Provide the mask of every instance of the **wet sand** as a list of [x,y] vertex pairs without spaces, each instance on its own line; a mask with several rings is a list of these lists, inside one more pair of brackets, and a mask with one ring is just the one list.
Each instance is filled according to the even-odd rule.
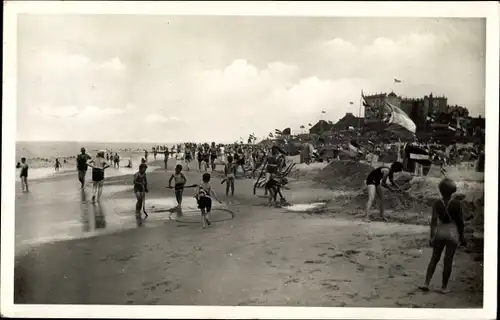
[[[189,224],[169,221],[165,213],[151,213],[143,228],[127,227],[131,230],[83,239],[63,241],[31,247],[30,251],[19,255],[16,262],[15,278],[15,303],[45,304],[232,305],[370,307],[481,308],[482,302],[483,266],[462,248],[458,251],[449,287],[453,291],[446,296],[434,292],[424,293],[415,289],[423,280],[431,252],[427,246],[428,226],[373,222],[369,224],[348,217],[340,205],[328,204],[329,214],[320,216],[266,207],[266,200],[252,195],[252,180],[236,180],[237,195],[232,199],[221,196],[237,217],[230,221],[228,212],[213,211],[215,223],[207,229],[202,230],[196,215],[188,215]],[[309,203],[331,200],[335,192],[306,181],[291,183],[291,191],[285,191],[285,196],[293,203]],[[171,197],[165,188],[170,172],[160,170],[150,173],[150,204],[158,198],[157,207],[169,204],[158,200]],[[119,203],[132,205],[121,213],[105,213],[108,225],[119,224],[111,219],[112,214],[133,218],[133,193],[124,189],[113,194],[106,204],[111,208],[120,207]],[[122,186],[129,183],[130,177],[110,178],[105,187]],[[437,268],[433,283],[434,289],[440,286],[442,267],[441,263]],[[187,172],[188,179],[194,183],[199,182],[200,172]],[[213,184],[219,194],[224,194],[224,186],[219,184],[221,178],[215,177]]]

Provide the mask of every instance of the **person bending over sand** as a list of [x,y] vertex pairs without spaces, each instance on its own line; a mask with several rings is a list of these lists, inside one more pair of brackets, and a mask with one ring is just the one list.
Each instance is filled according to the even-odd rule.
[[175,171],[171,176],[169,180],[169,188],[172,188],[172,181],[175,181],[174,190],[177,203],[178,214],[181,215],[182,213],[182,200],[184,188],[187,181],[186,177],[185,176],[182,172],[182,165],[178,164],[175,168]]
[[433,208],[430,229],[430,239],[429,244],[433,249],[433,253],[428,266],[424,285],[419,287],[422,291],[429,291],[429,286],[437,265],[444,250],[444,263],[441,289],[439,292],[444,294],[448,292],[448,282],[452,271],[452,267],[454,256],[459,244],[466,245],[464,234],[464,222],[461,204],[459,200],[452,199],[452,195],[456,192],[457,188],[455,183],[452,179],[444,178],[439,185],[439,189],[442,199],[438,200],[434,203]]
[[[365,209],[365,220],[368,221],[370,220],[369,212],[371,208],[376,195],[378,195],[380,204],[380,215],[383,220],[387,221],[387,220],[384,214],[384,198],[383,187],[388,189],[392,191],[399,191],[401,190],[394,181],[393,177],[394,173],[401,172],[403,168],[402,164],[396,161],[390,167],[380,167],[370,172],[366,180],[366,184],[368,192],[368,200]],[[387,185],[387,179],[389,179],[392,186]]]

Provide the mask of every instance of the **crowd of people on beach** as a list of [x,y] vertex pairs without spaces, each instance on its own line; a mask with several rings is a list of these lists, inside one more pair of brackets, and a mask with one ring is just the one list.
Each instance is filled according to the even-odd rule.
[[[212,176],[218,165],[224,166],[222,183],[226,184],[226,196],[235,196],[235,181],[238,177],[255,178],[259,168],[265,180],[264,187],[269,203],[276,203],[276,197],[282,184],[277,174],[285,167],[285,157],[289,153],[276,143],[260,144],[217,144],[214,142],[201,144],[191,143],[178,144],[171,147],[154,145],[150,150],[144,150],[144,155],[133,178],[133,190],[137,200],[135,211],[136,220],[140,226],[148,216],[146,209],[146,196],[149,191],[147,175],[149,153],[156,160],[159,153],[163,153],[164,169],[168,171],[170,159],[176,159],[176,164],[166,187],[174,190],[177,206],[171,210],[170,219],[174,213],[182,217],[182,202],[185,189],[194,188],[194,193],[201,215],[201,225],[203,229],[211,224],[212,199],[222,203],[211,184]],[[444,266],[441,292],[446,293],[454,255],[459,244],[465,245],[464,230],[464,221],[462,208],[458,200],[453,199],[453,195],[457,190],[456,183],[450,179],[444,178],[439,185],[440,199],[433,205],[429,245],[434,249],[428,268],[425,283],[419,289],[427,291],[436,267],[444,250]],[[394,175],[408,167],[409,156],[405,156],[405,146],[397,147],[398,159],[388,166],[384,165],[374,168],[368,175],[365,182],[368,198],[364,212],[364,220],[370,222],[370,210],[376,197],[379,199],[380,217],[387,222],[384,211],[384,190],[391,192],[405,192],[394,180]],[[76,167],[81,189],[85,189],[85,180],[88,169],[92,169],[93,202],[99,202],[103,191],[106,169],[111,167],[120,168],[120,157],[118,153],[104,150],[98,151],[95,157],[90,156],[83,147],[76,157]],[[306,142],[300,151],[301,162],[310,163],[314,161],[334,161],[339,159],[339,152],[347,148],[343,146],[336,146],[330,156],[326,156],[328,145],[321,141],[315,146]],[[413,144],[414,149],[419,147],[426,151],[430,161],[446,164],[453,161],[465,153],[456,148],[444,155],[443,147],[438,145],[426,146]],[[29,192],[27,159],[23,157],[17,166],[20,170],[21,183],[23,192]],[[201,175],[200,182],[188,186],[184,170],[189,171],[198,169]],[[371,146],[372,154],[381,153],[381,146]],[[56,171],[61,167],[60,161],[56,158]],[[191,162],[197,161],[197,166],[192,168]],[[481,150],[477,150],[477,154],[485,153]],[[130,159],[127,166],[132,167]],[[243,175],[238,175],[239,170]]]

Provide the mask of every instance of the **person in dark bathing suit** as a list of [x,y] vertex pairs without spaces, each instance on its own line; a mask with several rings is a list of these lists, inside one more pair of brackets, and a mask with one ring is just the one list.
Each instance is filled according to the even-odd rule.
[[[141,219],[141,209],[146,209],[143,206],[145,202],[145,196],[148,192],[147,177],[146,175],[147,165],[143,163],[139,167],[139,171],[134,174],[134,178],[133,182],[134,186],[134,192],[136,196],[137,200],[136,205],[136,219],[139,220]],[[144,211],[146,219],[148,217],[147,213]]]
[[78,178],[81,184],[81,189],[83,189],[85,185],[85,178],[88,168],[88,161],[92,159],[91,158],[90,155],[86,154],[86,150],[82,146],[81,150],[81,154],[78,155],[76,160],[77,164]]
[[[388,189],[392,191],[399,191],[400,189],[394,181],[393,174],[402,171],[403,167],[401,163],[396,161],[390,167],[380,167],[370,172],[366,180],[366,183],[368,191],[368,199],[365,210],[365,220],[369,221],[369,212],[371,208],[376,195],[378,195],[380,204],[380,214],[382,219],[386,220],[384,213],[384,204],[383,187]],[[391,188],[387,183],[387,178],[391,183]]]
[[452,270],[453,261],[456,250],[460,244],[465,246],[466,242],[464,236],[464,222],[462,208],[461,204],[459,200],[452,199],[452,195],[456,192],[457,188],[455,183],[452,179],[445,178],[439,183],[439,188],[442,198],[434,203],[430,228],[430,239],[429,244],[433,249],[433,253],[428,266],[424,285],[419,287],[422,291],[429,291],[429,286],[437,265],[444,250],[444,263],[441,289],[439,292],[444,294],[448,292],[448,283]]
[[22,189],[23,193],[24,191],[29,192],[27,177],[28,179],[28,171],[29,167],[27,163],[26,162],[26,158],[24,157],[22,158],[21,159],[21,163],[17,165],[20,169],[21,168],[20,174]]
[[217,160],[217,148],[214,141],[211,145],[209,152],[210,150],[210,163],[212,171],[214,171],[216,166],[215,163],[216,158]]
[[172,181],[175,181],[175,185],[174,187],[176,200],[178,204],[177,208],[178,210],[178,214],[181,215],[182,213],[182,199],[183,195],[184,187],[187,181],[187,180],[183,173],[182,172],[182,165],[178,164],[175,168],[175,172],[172,175],[169,180],[169,188],[172,188]]
[[60,169],[60,165],[61,166],[60,162],[58,158],[56,158],[55,161],[55,170],[57,173]]

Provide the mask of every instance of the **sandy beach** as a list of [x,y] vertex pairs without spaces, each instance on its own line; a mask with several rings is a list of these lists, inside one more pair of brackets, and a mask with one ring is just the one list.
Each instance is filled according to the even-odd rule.
[[[167,213],[153,211],[174,205],[172,191],[165,189],[171,170],[151,169],[148,174],[150,184],[147,205],[150,217],[140,229],[134,225],[134,197],[131,191],[131,177],[126,175],[107,179],[101,209],[89,204],[88,198],[82,199],[75,177],[70,181],[58,181],[57,190],[40,194],[41,182],[33,193],[20,195],[16,204],[16,242],[15,303],[42,304],[122,304],[145,305],[237,305],[360,307],[478,308],[482,307],[483,283],[482,251],[471,240],[468,247],[458,249],[450,282],[451,293],[445,296],[433,291],[425,294],[416,289],[423,281],[431,250],[427,245],[429,212],[389,210],[390,223],[377,222],[365,223],[352,216],[360,209],[351,201],[362,195],[354,188],[335,188],[326,184],[324,171],[321,179],[315,178],[325,167],[317,165],[294,173],[285,195],[291,204],[323,203],[320,209],[307,212],[293,212],[284,208],[267,208],[265,199],[252,194],[252,179],[237,179],[235,198],[225,197],[220,173],[213,174],[213,185],[225,203],[223,207],[232,210],[237,216],[232,220],[226,211],[213,210],[213,226],[202,230],[190,190],[186,190],[184,222],[170,221]],[[44,230],[51,235],[56,224],[65,230],[69,240],[61,241],[49,240],[42,244],[33,245]],[[185,171],[189,183],[198,183],[201,174],[197,170]],[[435,289],[440,286],[442,267],[441,263],[437,268],[433,284]],[[23,197],[36,198],[37,212]],[[58,215],[50,201],[58,196]]]

